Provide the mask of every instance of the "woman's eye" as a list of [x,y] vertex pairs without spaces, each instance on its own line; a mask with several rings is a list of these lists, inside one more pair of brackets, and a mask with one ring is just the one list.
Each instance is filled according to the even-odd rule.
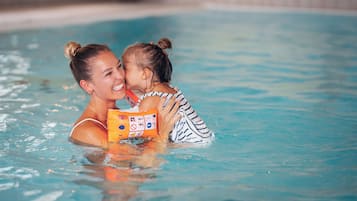
[[105,74],[105,76],[109,76],[113,73],[111,72],[109,72]]

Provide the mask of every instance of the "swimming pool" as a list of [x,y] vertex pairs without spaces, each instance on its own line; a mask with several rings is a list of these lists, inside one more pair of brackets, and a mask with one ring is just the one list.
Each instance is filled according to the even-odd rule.
[[[268,13],[208,10],[182,15],[176,15],[104,22],[93,24],[0,33],[0,200],[87,200],[113,200],[117,198],[125,199],[119,192],[134,192],[130,200],[357,200],[357,16],[346,16],[300,13]],[[133,170],[136,177],[145,177],[145,182],[125,181],[110,182],[103,179],[104,166],[91,164],[83,155],[83,149],[68,142],[67,137],[72,124],[86,105],[87,97],[76,85],[63,54],[63,46],[69,39],[84,43],[107,43],[119,56],[126,45],[139,41],[155,41],[164,36],[172,38],[174,47],[171,56],[174,67],[174,85],[179,86],[196,110],[216,134],[216,140],[211,146],[204,148],[173,148],[166,154],[159,157],[165,162],[155,168]],[[119,106],[126,107],[126,102],[119,102]]]

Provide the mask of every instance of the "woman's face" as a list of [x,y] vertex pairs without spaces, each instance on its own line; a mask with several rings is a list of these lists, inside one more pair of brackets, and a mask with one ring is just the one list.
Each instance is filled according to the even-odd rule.
[[110,51],[103,51],[98,54],[92,61],[92,72],[91,81],[93,92],[97,96],[105,100],[116,100],[121,99],[125,97],[125,88],[124,71],[121,63],[119,59]]

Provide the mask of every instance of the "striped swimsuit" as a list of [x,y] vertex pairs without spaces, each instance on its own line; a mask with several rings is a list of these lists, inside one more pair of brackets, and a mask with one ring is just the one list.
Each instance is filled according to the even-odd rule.
[[140,97],[139,104],[145,97],[152,96],[167,97],[168,99],[173,96],[177,98],[175,99],[180,101],[179,111],[182,117],[178,122],[176,122],[174,127],[169,136],[169,140],[174,143],[183,143],[206,144],[210,144],[214,140],[215,136],[213,132],[207,128],[205,123],[198,115],[192,107],[184,96],[182,92],[176,88],[174,89],[178,92],[176,94],[172,94],[161,92],[154,91],[147,93]]

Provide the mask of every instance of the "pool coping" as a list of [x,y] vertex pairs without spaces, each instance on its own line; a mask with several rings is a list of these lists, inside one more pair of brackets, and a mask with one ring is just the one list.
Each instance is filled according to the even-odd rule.
[[47,7],[18,9],[1,11],[0,14],[0,32],[5,32],[15,30],[31,29],[45,27],[55,27],[67,25],[83,24],[118,19],[128,19],[149,16],[162,15],[181,12],[194,11],[198,9],[199,5],[156,5],[139,3],[141,4],[125,3],[88,3],[84,4],[51,6]]
[[189,12],[196,12],[202,10],[235,10],[253,12],[314,12],[336,15],[357,15],[357,12],[353,10],[319,9],[278,7],[245,6],[234,4],[206,3],[188,3],[183,4],[163,3],[159,4],[155,3],[112,3],[90,3],[70,5],[46,6],[38,8],[31,8],[0,10],[0,32],[6,32],[15,30],[34,29],[45,27],[56,27],[68,25],[83,24],[120,19],[129,19],[150,16],[156,16]]

